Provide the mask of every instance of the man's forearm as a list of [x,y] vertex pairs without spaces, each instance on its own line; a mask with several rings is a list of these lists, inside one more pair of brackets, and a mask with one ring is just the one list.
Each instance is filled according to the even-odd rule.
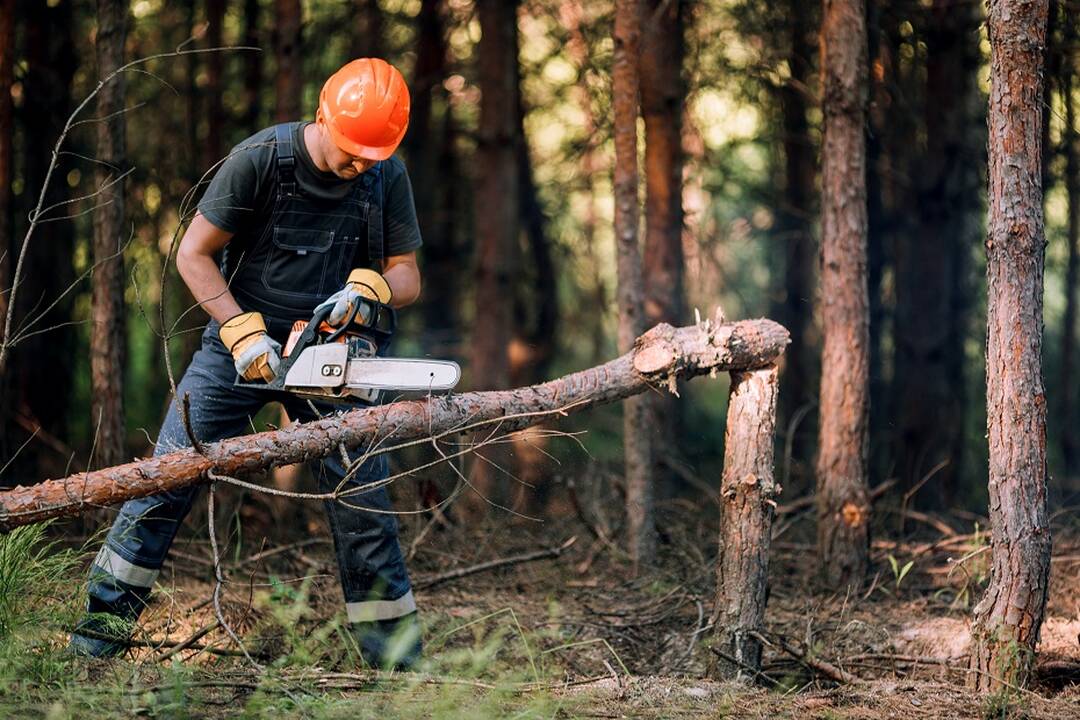
[[412,263],[400,263],[387,268],[383,275],[391,289],[392,294],[391,305],[397,309],[411,304],[416,301],[420,293],[421,284],[419,272],[417,266]]
[[193,296],[210,316],[221,323],[243,312],[228,288],[226,281],[213,257],[195,253],[182,255],[177,258],[177,264],[180,274]]

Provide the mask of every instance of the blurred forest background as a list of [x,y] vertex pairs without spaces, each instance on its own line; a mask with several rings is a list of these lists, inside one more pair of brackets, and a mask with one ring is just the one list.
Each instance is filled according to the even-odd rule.
[[[125,61],[166,53],[126,73],[126,150],[114,169],[102,172],[93,105],[83,112],[62,146],[29,251],[11,331],[15,343],[0,380],[0,486],[24,484],[149,453],[169,396],[158,310],[178,326],[168,351],[177,378],[194,349],[204,320],[166,260],[211,167],[245,136],[275,121],[312,118],[322,80],[351,57],[380,55],[404,71],[412,93],[412,119],[401,153],[410,171],[425,244],[421,252],[425,289],[420,305],[406,312],[395,352],[458,359],[470,390],[527,384],[602,362],[616,355],[615,263],[611,81],[613,9],[608,0],[536,0],[475,4],[466,0],[209,0],[186,3],[132,1],[123,54]],[[643,36],[641,143],[645,282],[650,319],[687,324],[720,306],[728,319],[770,316],[792,331],[781,377],[777,472],[787,502],[812,490],[820,336],[815,322],[821,113],[817,39],[821,7],[798,0],[650,0]],[[895,477],[895,496],[925,509],[986,512],[987,455],[984,387],[987,44],[982,3],[944,0],[869,2],[870,95],[868,136],[869,276],[871,310],[871,486]],[[98,85],[96,4],[87,0],[3,0],[0,8],[0,288],[7,288],[56,144],[70,112]],[[1062,0],[1052,4],[1045,101],[1046,269],[1044,373],[1048,390],[1051,505],[1075,502],[1080,455],[1074,363],[1080,181],[1074,107],[1078,8]],[[93,223],[101,184],[124,173],[123,326],[111,347],[122,362],[122,420],[120,449],[96,442],[105,421],[91,382]],[[726,380],[690,383],[664,413],[664,494],[696,493],[720,474]],[[582,438],[593,459],[568,442],[546,448],[567,463],[621,464],[620,410],[600,407],[559,427],[589,430]],[[477,307],[478,287],[496,282],[504,308]],[[495,269],[478,266],[479,248],[504,242]],[[226,51],[171,55],[167,52],[228,46]]]

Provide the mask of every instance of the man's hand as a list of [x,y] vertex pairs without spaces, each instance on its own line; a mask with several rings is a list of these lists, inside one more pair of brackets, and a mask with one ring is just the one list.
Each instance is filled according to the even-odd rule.
[[[392,292],[385,278],[374,270],[359,268],[351,272],[344,287],[330,296],[316,308],[316,312],[329,306],[332,309],[326,321],[333,326],[340,326],[352,313],[360,298],[364,298],[386,304],[391,302]],[[363,306],[357,318],[363,323],[368,323],[371,319],[363,313]]]
[[248,381],[262,380],[268,383],[275,378],[280,368],[281,356],[281,346],[266,333],[265,323],[261,314],[257,312],[246,312],[232,317],[221,325],[219,333],[222,342],[232,353],[236,370],[241,377]]

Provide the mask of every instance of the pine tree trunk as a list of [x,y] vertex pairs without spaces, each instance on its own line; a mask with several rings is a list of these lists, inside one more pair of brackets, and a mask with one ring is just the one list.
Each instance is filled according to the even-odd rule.
[[[103,193],[94,212],[93,256],[96,267],[92,276],[92,307],[93,319],[90,336],[91,373],[91,427],[95,429],[95,464],[102,468],[120,463],[127,457],[125,418],[123,399],[126,346],[124,288],[125,284],[123,248],[127,243],[124,182],[110,185]],[[126,164],[125,141],[126,120],[123,112],[125,101],[125,77],[121,74],[102,87],[97,99],[97,117],[109,119],[97,124],[96,181],[98,187],[103,187],[114,180]],[[123,65],[128,16],[126,0],[97,0],[98,24],[95,43],[99,80]]]
[[[627,351],[644,326],[644,296],[639,238],[638,168],[637,163],[637,121],[639,106],[639,75],[638,70],[640,31],[642,9],[640,0],[617,0],[615,7],[614,58],[612,85],[615,156],[614,179],[615,213],[614,220],[617,254],[618,345],[621,352]],[[635,571],[654,562],[656,538],[653,515],[653,452],[651,430],[654,421],[648,400],[636,397],[623,403],[624,423],[623,431],[629,554]]]
[[778,385],[776,366],[747,372],[732,372],[725,437],[724,466],[721,490],[722,512],[717,573],[717,592],[712,623],[715,638],[714,647],[737,662],[712,657],[710,676],[753,682],[761,664],[761,644],[752,634],[764,630],[769,551],[776,499],[782,488],[774,481],[774,444]]
[[820,397],[819,452],[817,467],[818,547],[823,580],[832,588],[861,583],[867,567],[869,506],[867,480],[869,351],[867,277],[867,216],[864,124],[867,81],[867,47],[864,0],[825,0],[821,48],[823,82],[824,146],[822,156],[822,241],[821,312],[824,340]]
[[[205,170],[211,168],[224,157],[223,143],[225,119],[225,111],[222,97],[223,93],[223,75],[225,52],[212,52],[205,55],[206,69],[205,104],[205,115],[207,123],[207,136],[203,145],[204,152],[202,165]],[[224,47],[224,22],[226,11],[226,0],[206,0],[206,15],[208,24],[207,41],[209,47]]]
[[421,306],[424,317],[424,349],[436,356],[448,354],[458,341],[460,318],[458,302],[462,292],[455,280],[460,273],[462,249],[455,246],[453,231],[454,207],[447,201],[457,180],[457,169],[454,160],[454,127],[449,96],[443,84],[449,72],[447,67],[448,55],[444,14],[444,0],[422,0],[417,19],[417,60],[410,88],[412,103],[409,129],[404,141],[410,174],[416,193],[417,216],[424,240],[424,292],[421,297]]
[[[244,109],[242,120],[245,131],[250,134],[262,128],[262,112],[261,93],[263,81],[263,61],[264,53],[251,51],[243,52],[244,82]],[[244,0],[244,22],[243,45],[250,47],[262,47],[262,34],[260,28],[260,0]]]
[[[15,4],[15,0],[0,0],[0,348],[5,342],[4,329],[8,308],[7,297],[10,286],[15,250],[12,182],[14,175],[14,106],[10,90],[14,82]],[[12,393],[8,380],[6,352],[4,359],[0,359],[0,426],[11,427],[13,408],[11,404]],[[0,438],[0,457],[11,457],[16,449],[8,446],[11,440],[8,433],[1,433]]]
[[[784,248],[783,301],[776,310],[776,319],[792,332],[792,345],[785,355],[782,377],[785,392],[780,401],[780,418],[786,431],[795,413],[814,401],[815,374],[817,366],[813,307],[817,247],[812,233],[816,174],[815,148],[810,136],[807,115],[814,48],[810,41],[812,8],[803,0],[789,0],[787,7],[788,18],[785,29],[788,43],[788,65],[792,74],[781,90],[784,167],[784,194],[778,224]],[[803,420],[792,443],[794,459],[805,462],[808,476],[813,445],[813,423]]]
[[[647,0],[643,10],[645,21],[641,35],[641,107],[645,128],[645,230],[643,264],[643,282],[646,326],[661,322],[677,324],[684,320],[684,281],[682,188],[683,158],[681,145],[682,115],[685,93],[682,72],[684,49],[683,35],[684,3],[665,0]],[[653,420],[655,449],[663,448],[668,455],[677,455],[681,407],[674,395],[667,393],[643,397]],[[653,452],[654,483],[669,474],[661,471],[661,452]]]
[[[478,75],[482,93],[476,157],[475,210],[478,258],[470,370],[472,386],[476,388],[499,389],[509,387],[509,347],[513,332],[513,308],[514,286],[518,271],[519,199],[518,142],[514,86],[518,80],[517,25],[517,2],[482,0],[476,3],[482,32],[478,50]],[[506,500],[505,488],[497,488],[495,470],[488,463],[476,463],[474,467],[474,484],[478,492],[498,502]],[[486,509],[480,498],[466,497],[466,508],[476,514]],[[500,456],[489,449],[483,454],[498,462]]]
[[927,17],[924,36],[927,49],[924,115],[927,148],[913,181],[917,184],[917,231],[897,242],[896,256],[895,377],[897,406],[893,420],[897,427],[897,471],[905,489],[913,487],[935,466],[947,462],[915,496],[922,506],[945,510],[955,500],[963,442],[964,410],[964,341],[967,335],[968,258],[976,242],[974,216],[977,204],[981,145],[972,144],[972,126],[976,124],[977,28],[973,4],[936,0]]
[[[66,437],[73,376],[72,365],[76,344],[75,332],[66,323],[72,318],[73,296],[60,297],[74,280],[73,256],[74,236],[70,222],[45,222],[38,224],[31,239],[22,273],[19,293],[15,301],[17,323],[27,323],[34,308],[59,299],[56,305],[29,329],[48,331],[28,337],[17,346],[12,357],[13,387],[17,392],[16,407],[46,432],[61,438]],[[45,0],[26,0],[19,17],[25,18],[26,67],[21,112],[24,142],[29,151],[23,153],[25,188],[21,216],[28,217],[44,184],[53,148],[71,109],[71,83],[77,65],[71,36],[73,4],[68,0],[52,3]],[[50,468],[63,468],[69,459],[32,443],[18,456],[9,471],[18,474],[36,465],[37,472],[48,472]],[[71,193],[63,177],[54,173],[46,191],[44,208],[68,199]]]
[[354,0],[355,26],[350,47],[350,60],[363,57],[384,58],[386,53],[384,39],[384,28],[383,17],[378,0]]
[[1046,506],[1046,400],[1041,374],[1042,295],[1045,241],[1042,210],[1041,139],[1043,55],[1048,11],[1047,0],[994,0],[989,7],[988,27],[991,50],[991,87],[989,109],[989,223],[987,245],[988,324],[986,360],[989,462],[989,508],[991,528],[991,577],[986,593],[974,609],[969,685],[989,693],[1027,684],[1047,600],[1051,542]]
[[276,122],[290,122],[300,119],[303,113],[303,57],[302,34],[302,9],[300,0],[275,0],[275,27],[273,35],[273,46],[276,62],[276,74],[275,85],[276,103],[275,118]]

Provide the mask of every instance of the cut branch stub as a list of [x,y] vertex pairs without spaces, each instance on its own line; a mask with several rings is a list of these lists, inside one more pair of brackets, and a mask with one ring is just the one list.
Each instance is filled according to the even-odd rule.
[[[590,406],[616,401],[640,392],[673,376],[687,378],[720,370],[752,370],[772,365],[788,343],[788,332],[778,323],[762,319],[703,329],[697,325],[677,329],[662,323],[640,337],[631,352],[604,364],[537,385],[502,391],[477,392],[405,401],[353,411],[280,430],[233,438],[203,445],[203,455],[190,448],[118,466],[0,492],[0,531],[52,518],[77,515],[87,510],[208,481],[208,472],[229,476],[245,475],[275,467],[325,457],[343,445],[348,448],[375,447],[431,436],[485,421],[494,422],[490,429],[502,432],[518,430],[548,419],[545,413],[576,412]],[[649,370],[636,370],[638,354],[647,358],[641,365]]]

